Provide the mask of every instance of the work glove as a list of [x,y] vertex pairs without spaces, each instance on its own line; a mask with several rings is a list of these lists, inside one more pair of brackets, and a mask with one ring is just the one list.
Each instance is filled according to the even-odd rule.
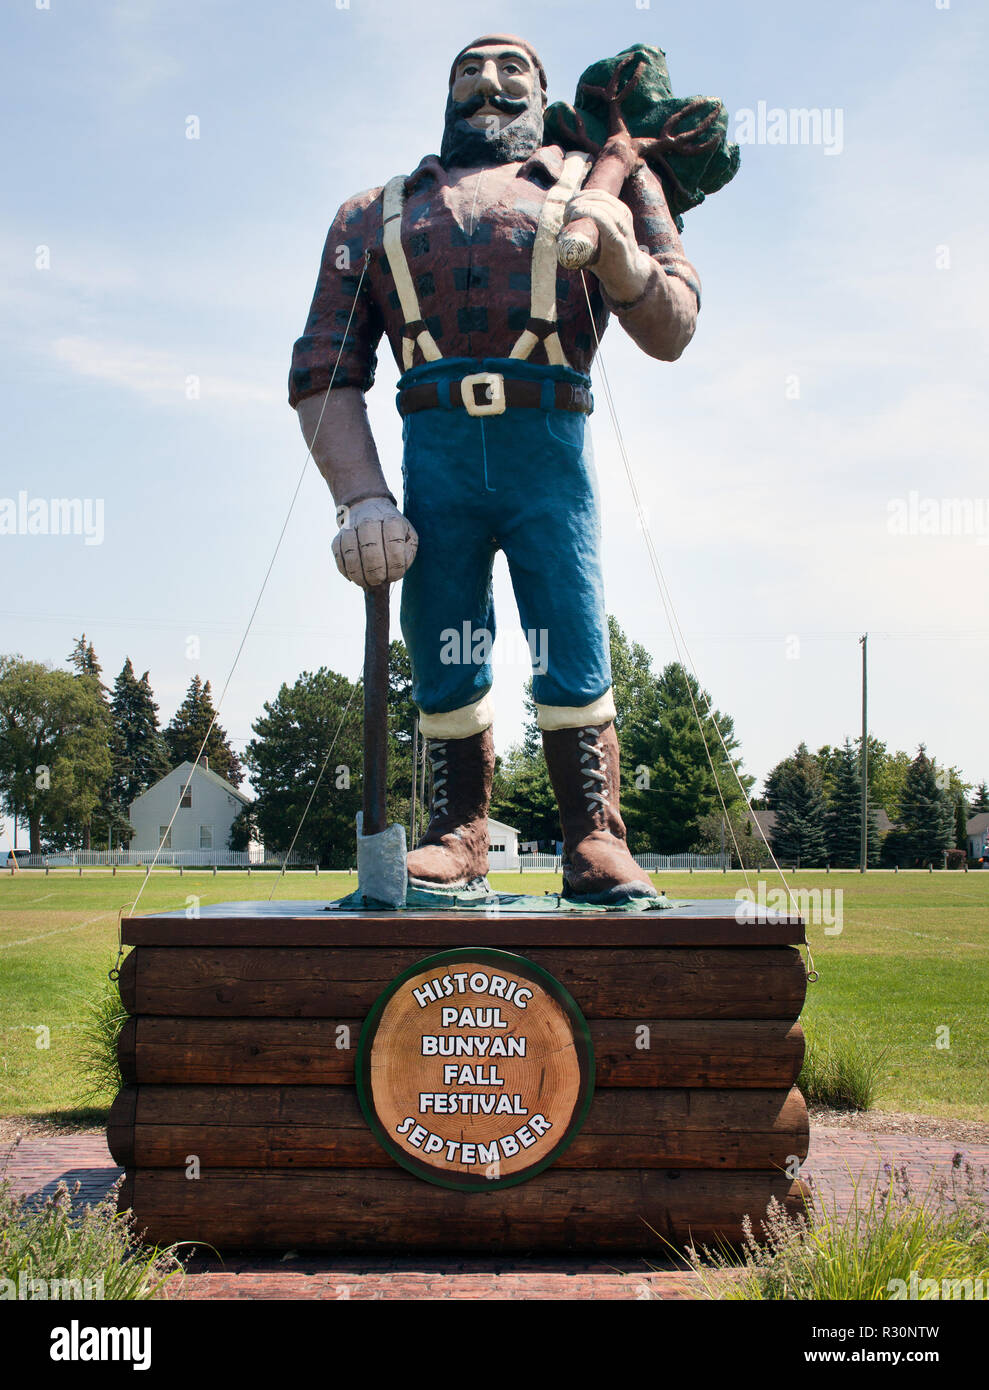
[[608,294],[618,303],[634,302],[643,294],[654,271],[650,255],[636,244],[633,216],[630,208],[619,198],[601,189],[586,189],[577,192],[567,204],[564,215],[564,225],[581,218],[590,218],[597,225],[600,237],[598,258],[589,267],[598,277]]
[[337,567],[343,575],[364,589],[400,579],[411,565],[417,552],[418,537],[410,523],[389,498],[371,497],[337,509],[337,520],[341,528],[331,544]]

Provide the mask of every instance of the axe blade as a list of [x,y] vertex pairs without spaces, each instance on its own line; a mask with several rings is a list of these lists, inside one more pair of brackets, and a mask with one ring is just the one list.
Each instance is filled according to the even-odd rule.
[[407,886],[407,847],[405,827],[394,823],[381,832],[363,835],[363,812],[357,815],[357,845],[358,895],[370,905],[380,905],[392,908],[405,906]]

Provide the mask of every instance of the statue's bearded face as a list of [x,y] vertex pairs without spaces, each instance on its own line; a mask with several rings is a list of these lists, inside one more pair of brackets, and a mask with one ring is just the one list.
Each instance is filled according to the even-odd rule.
[[524,51],[501,44],[471,48],[457,62],[448,98],[440,159],[445,166],[477,167],[523,160],[541,146],[545,98],[536,68]]

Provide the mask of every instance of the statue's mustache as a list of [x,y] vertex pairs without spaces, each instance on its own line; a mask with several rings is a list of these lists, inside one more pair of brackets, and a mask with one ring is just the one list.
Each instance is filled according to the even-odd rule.
[[496,110],[517,116],[528,110],[529,104],[525,99],[513,99],[503,96],[495,94],[491,95],[475,95],[460,103],[452,102],[452,114],[455,119],[467,119],[486,105]]

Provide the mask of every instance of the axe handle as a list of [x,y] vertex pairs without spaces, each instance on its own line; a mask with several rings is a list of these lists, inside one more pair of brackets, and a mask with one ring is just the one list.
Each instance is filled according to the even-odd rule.
[[[602,149],[580,191],[599,189],[618,197],[637,160],[630,144],[626,147],[612,140]],[[575,270],[594,263],[600,253],[598,224],[586,217],[576,219],[564,225],[558,236],[558,261],[564,268]]]
[[363,787],[363,835],[379,834],[386,829],[388,706],[389,586],[386,582],[365,591],[366,625],[364,663],[364,764]]

